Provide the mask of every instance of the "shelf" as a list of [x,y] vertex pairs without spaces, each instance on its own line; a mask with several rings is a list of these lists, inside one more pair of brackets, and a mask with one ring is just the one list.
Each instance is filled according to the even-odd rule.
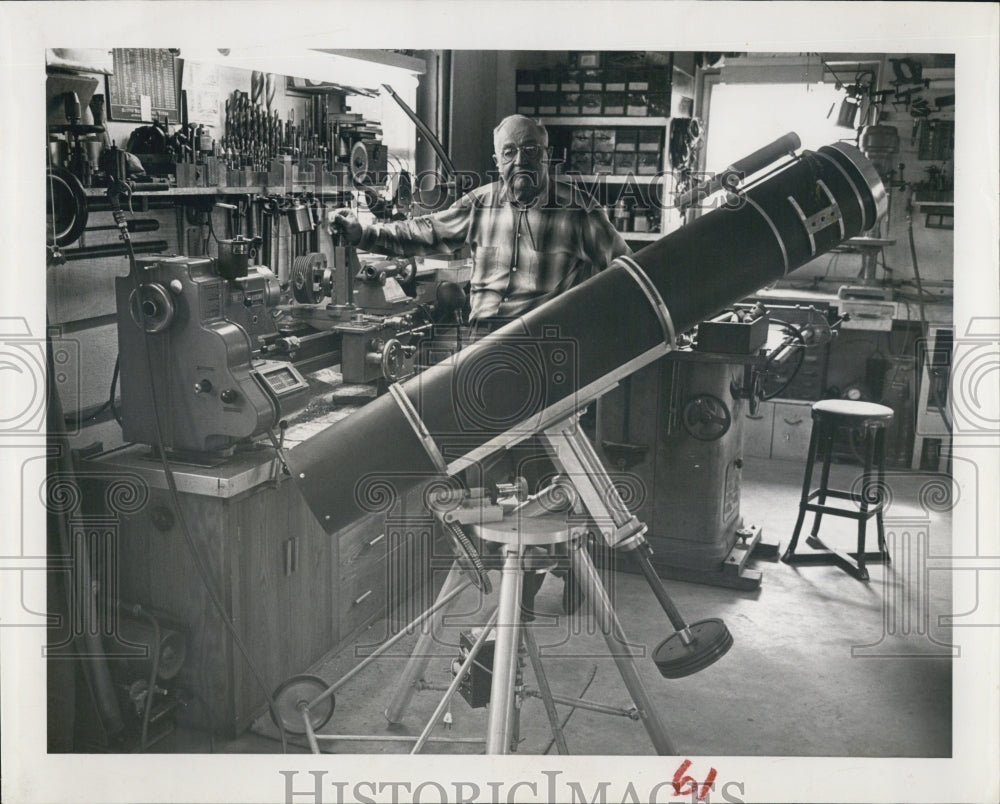
[[[169,198],[199,196],[224,195],[244,196],[249,195],[283,195],[288,191],[282,186],[255,185],[240,187],[170,187],[165,190],[149,190],[137,189],[132,193],[132,197],[165,197]],[[84,195],[89,198],[99,198],[107,195],[107,188],[99,187],[84,188]],[[315,191],[316,185],[311,183],[295,182],[291,192],[302,192]],[[331,193],[343,192],[338,188],[329,185],[325,185],[324,190]]]
[[[267,188],[260,186],[252,187],[187,187],[183,188],[169,187],[164,190],[150,190],[136,189],[132,194],[133,196],[162,197],[195,196],[232,194],[236,195],[257,194],[267,193]],[[102,197],[107,195],[107,188],[99,187],[91,187],[84,190],[85,195],[89,198],[94,197]]]
[[671,118],[663,117],[609,116],[543,116],[539,118],[543,125],[572,126],[617,127],[639,126],[654,127],[666,127],[669,123]]
[[651,185],[664,180],[664,174],[661,172],[655,175],[637,175],[633,174],[623,175],[600,174],[594,175],[570,174],[562,173],[558,176],[567,180],[591,184],[595,183],[620,184],[632,183],[638,185]]

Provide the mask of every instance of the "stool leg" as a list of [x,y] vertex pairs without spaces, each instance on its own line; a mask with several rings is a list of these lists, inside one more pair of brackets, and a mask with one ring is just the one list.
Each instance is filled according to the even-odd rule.
[[868,518],[868,503],[869,485],[873,479],[872,473],[875,449],[875,434],[870,426],[866,425],[864,434],[865,456],[859,507],[857,557],[858,576],[860,580],[869,580],[869,575],[866,567],[865,556],[866,531]]
[[511,749],[511,740],[514,728],[515,686],[520,640],[521,599],[522,595],[522,571],[520,549],[508,548],[505,555],[501,578],[494,650],[494,662],[487,733],[486,754],[508,754]]
[[[837,430],[836,426],[832,424],[824,425],[820,443],[818,447],[818,456],[822,462],[822,467],[820,485],[820,490],[817,502],[821,505],[826,504],[834,438]],[[814,537],[818,536],[823,513],[816,510],[811,535]]]
[[882,506],[884,502],[883,490],[885,481],[885,448],[887,427],[882,426],[876,430],[876,461],[879,495],[879,506],[876,516],[876,522],[878,538],[878,546],[884,562],[889,563],[891,559],[886,546]]
[[788,562],[794,554],[806,512],[805,506],[809,498],[813,467],[817,452],[820,427],[814,426],[811,434],[804,476],[802,492],[798,516],[791,540],[782,557],[783,561]]
[[570,545],[570,555],[575,572],[586,593],[596,615],[607,645],[657,754],[671,756],[676,752],[656,709],[646,690],[625,639],[621,625],[598,573],[586,549],[578,541]]

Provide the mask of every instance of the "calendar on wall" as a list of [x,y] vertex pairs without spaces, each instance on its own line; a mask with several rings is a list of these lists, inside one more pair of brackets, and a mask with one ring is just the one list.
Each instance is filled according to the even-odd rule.
[[180,97],[182,62],[169,49],[114,48],[113,53],[113,74],[107,77],[109,119],[117,121],[150,122],[155,118],[161,120],[165,118],[174,123],[180,122]]

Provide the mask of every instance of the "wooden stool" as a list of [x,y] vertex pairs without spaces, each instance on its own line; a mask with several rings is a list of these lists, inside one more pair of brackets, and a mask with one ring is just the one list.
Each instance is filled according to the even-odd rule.
[[[890,562],[886,547],[882,514],[885,501],[883,492],[886,430],[893,417],[893,409],[882,405],[866,402],[830,399],[818,402],[812,406],[813,424],[797,520],[791,540],[782,558],[787,564],[841,564],[860,580],[869,580],[865,561]],[[829,476],[834,437],[839,427],[849,427],[862,430],[864,466],[860,491],[846,491],[829,488]],[[823,514],[847,517],[858,521],[857,553],[848,553],[828,547],[819,540],[818,534]],[[813,527],[807,543],[818,552],[798,555],[794,553],[807,510],[815,512]],[[873,515],[876,519],[879,552],[865,552],[866,523]],[[813,467],[819,451],[822,455],[821,481],[818,488],[810,490]],[[860,509],[856,510],[825,505],[828,497],[856,501]]]

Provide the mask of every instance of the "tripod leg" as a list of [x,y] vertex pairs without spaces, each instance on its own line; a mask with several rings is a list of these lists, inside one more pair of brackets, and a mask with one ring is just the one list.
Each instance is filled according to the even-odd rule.
[[520,548],[506,548],[500,586],[488,724],[486,754],[506,754],[510,752],[514,725],[515,685],[520,640],[519,636],[521,611],[522,572]]
[[456,672],[452,681],[418,738],[410,754],[418,754],[424,746],[455,693],[470,670],[495,623],[498,612],[494,612],[483,627],[458,672]]
[[[424,626],[398,683],[394,694],[384,714],[389,723],[396,724],[401,722],[418,682],[422,677],[431,656],[431,651],[437,640],[442,622],[451,605],[447,605],[438,610]],[[461,571],[456,561],[453,564],[438,596],[438,601],[446,596],[461,583]]]
[[523,637],[525,645],[532,667],[559,754],[565,755],[569,753],[568,748],[562,728],[559,722],[558,715],[541,659],[531,626],[523,628]]
[[584,586],[588,599],[593,606],[609,649],[657,754],[673,756],[676,752],[640,677],[633,658],[625,646],[626,642],[621,625],[609,599],[605,588],[589,555],[579,540],[570,545],[570,555],[579,582]]

